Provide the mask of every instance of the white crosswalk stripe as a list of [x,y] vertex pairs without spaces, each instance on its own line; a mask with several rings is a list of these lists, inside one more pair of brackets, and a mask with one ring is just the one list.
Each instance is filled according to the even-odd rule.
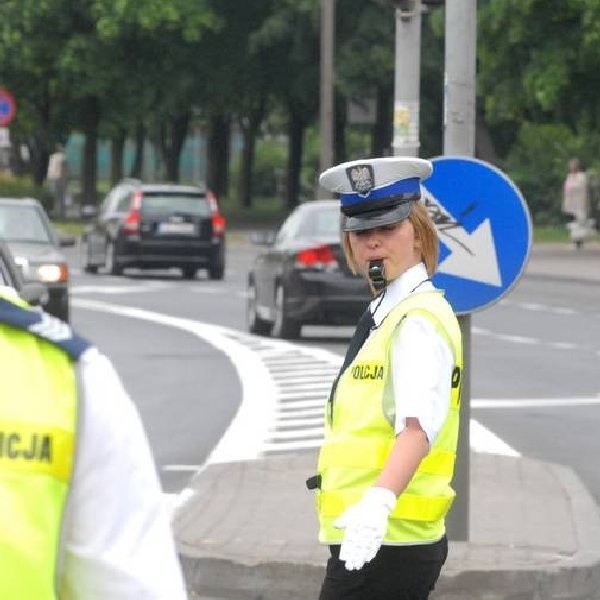
[[275,405],[271,423],[262,450],[264,454],[294,451],[321,446],[323,436],[323,419],[325,403],[333,381],[338,371],[343,357],[319,349],[296,345],[291,343],[239,333],[235,335],[236,340],[246,345],[250,344],[252,348],[264,365],[273,381],[275,393]]
[[[119,306],[98,301],[76,298],[73,305],[85,308],[110,312],[185,329],[207,340],[229,356],[236,368],[243,385],[243,396],[240,408],[229,428],[205,464],[255,459],[272,453],[283,453],[317,448],[322,444],[324,407],[334,378],[342,362],[342,357],[327,350],[248,334],[227,328],[155,313],[132,307]],[[518,453],[475,420],[471,419],[471,446],[474,451],[514,455]],[[483,401],[479,407],[477,399],[472,399],[472,408],[494,408],[504,401]],[[518,400],[517,405],[525,405],[530,401]],[[178,465],[173,468],[181,469],[186,466]],[[535,405],[545,406],[537,400]]]

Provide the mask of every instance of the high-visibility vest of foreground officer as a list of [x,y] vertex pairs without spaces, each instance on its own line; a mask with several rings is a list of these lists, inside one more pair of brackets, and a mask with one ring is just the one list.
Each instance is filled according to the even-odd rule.
[[[0,598],[54,598],[55,574],[62,519],[73,466],[78,404],[75,372],[72,363],[87,346],[82,340],[72,339],[77,344],[64,349],[53,343],[43,342],[27,331],[25,323],[15,321],[29,314],[5,302],[5,313],[0,340],[0,362],[2,374],[0,379],[0,561],[2,566],[0,580]],[[6,327],[6,321],[12,321],[14,326]]]
[[[103,372],[111,379],[109,364],[89,343],[73,333],[68,325],[21,302],[12,289],[0,286],[0,598],[19,600],[83,599],[92,597],[115,598],[186,598],[166,515],[163,514],[154,468],[136,415],[124,420],[131,433],[131,441],[106,428],[109,418],[92,423],[86,409],[96,416],[106,408],[82,395]],[[126,405],[130,400],[113,380],[107,381],[106,410],[112,410],[110,390],[123,393],[115,400]],[[129,441],[134,448],[141,439],[141,458],[138,464],[134,464],[135,451],[129,456],[122,450]],[[136,466],[143,475],[133,483],[121,483],[127,476],[133,480]],[[112,445],[121,454],[123,466],[111,455]],[[83,420],[87,440],[77,438]],[[134,522],[136,508],[147,521]],[[104,467],[114,470],[114,480],[105,475]],[[81,453],[83,471],[78,474],[76,465]],[[162,576],[166,577],[167,583],[157,581]]]
[[459,379],[462,366],[461,334],[455,318],[440,292],[427,292],[410,296],[395,308],[366,342],[351,365],[340,377],[332,404],[332,411],[327,415],[324,441],[319,458],[320,490],[316,491],[320,525],[319,540],[325,544],[340,543],[344,532],[334,526],[335,521],[375,482],[389,454],[396,437],[394,427],[384,409],[384,386],[386,381],[392,335],[408,314],[416,314],[430,320],[436,330],[447,342],[453,353],[456,367],[448,414],[440,432],[428,455],[423,459],[408,486],[400,496],[390,515],[384,542],[393,544],[416,543],[439,539],[445,532],[444,519],[452,503],[455,493],[451,487],[458,436],[460,390]]

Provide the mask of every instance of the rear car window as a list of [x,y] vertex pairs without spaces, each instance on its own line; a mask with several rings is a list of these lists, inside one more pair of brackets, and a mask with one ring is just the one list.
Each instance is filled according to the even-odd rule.
[[307,223],[307,234],[318,236],[334,236],[340,233],[340,212],[336,207],[335,209],[314,211]]
[[182,213],[202,217],[211,217],[211,209],[209,203],[204,194],[184,194],[152,193],[144,192],[142,203],[142,213],[145,215],[159,214]]

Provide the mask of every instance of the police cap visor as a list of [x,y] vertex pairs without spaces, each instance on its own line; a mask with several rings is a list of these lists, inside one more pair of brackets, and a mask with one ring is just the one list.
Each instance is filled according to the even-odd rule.
[[414,200],[406,200],[390,208],[389,207],[367,211],[351,216],[344,215],[342,221],[342,229],[347,232],[367,230],[399,222],[405,219],[409,216]]

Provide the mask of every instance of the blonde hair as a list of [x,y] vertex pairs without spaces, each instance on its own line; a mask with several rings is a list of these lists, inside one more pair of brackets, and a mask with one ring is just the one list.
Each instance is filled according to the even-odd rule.
[[[420,202],[414,202],[409,215],[408,219],[413,226],[415,233],[415,239],[420,243],[421,259],[425,266],[428,274],[431,278],[435,273],[437,269],[439,246],[437,231],[425,205]],[[342,231],[342,244],[347,264],[355,275],[358,271],[358,267],[351,248],[349,232]]]

